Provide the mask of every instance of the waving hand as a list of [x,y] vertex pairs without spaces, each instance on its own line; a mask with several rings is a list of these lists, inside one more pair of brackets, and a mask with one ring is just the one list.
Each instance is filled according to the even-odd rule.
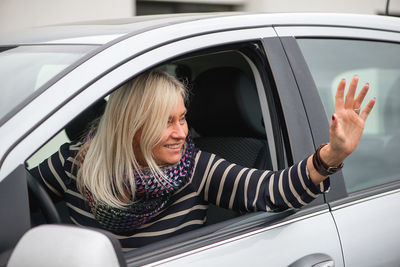
[[[375,98],[371,99],[361,112],[361,107],[370,85],[368,83],[364,85],[357,97],[355,97],[358,81],[358,76],[354,76],[345,95],[346,80],[342,79],[339,83],[335,99],[335,112],[332,116],[332,119],[330,127],[330,142],[320,150],[320,157],[327,166],[335,167],[341,164],[345,158],[355,150],[361,138],[366,120],[372,109],[375,103]],[[311,156],[310,156],[307,166],[310,172],[310,177],[316,185],[326,178],[326,176],[322,175],[316,171],[313,165]]]

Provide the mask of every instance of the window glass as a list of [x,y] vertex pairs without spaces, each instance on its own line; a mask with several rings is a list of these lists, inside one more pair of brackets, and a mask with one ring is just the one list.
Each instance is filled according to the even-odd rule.
[[326,115],[330,118],[334,111],[334,98],[338,83],[343,77],[349,82],[356,73],[359,77],[358,92],[367,81],[371,85],[364,106],[371,97],[376,97],[376,104],[366,123],[364,134],[356,151],[346,159],[343,172],[348,191],[351,192],[382,184],[400,179],[400,166],[399,162],[400,154],[400,44],[373,41],[351,40],[316,39],[299,39],[298,42],[312,74],[326,111]]
[[97,47],[95,46],[73,45],[27,45],[22,46],[0,49],[0,76],[2,95],[0,99],[0,119],[31,95],[35,91],[59,73]]

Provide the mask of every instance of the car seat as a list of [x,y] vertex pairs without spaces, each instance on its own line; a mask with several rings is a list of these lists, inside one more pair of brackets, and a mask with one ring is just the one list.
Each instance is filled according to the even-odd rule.
[[84,135],[88,132],[90,128],[96,120],[100,118],[104,112],[106,104],[106,100],[100,99],[71,121],[65,128],[66,133],[68,137],[71,141],[75,141],[79,140],[84,137]]
[[[217,67],[205,71],[197,76],[193,83],[193,88],[191,94],[192,99],[189,106],[188,119],[189,125],[193,132],[193,140],[196,146],[204,151],[214,153],[231,162],[247,167],[261,169],[272,169],[272,165],[257,90],[255,82],[247,76],[243,70],[235,67]],[[238,215],[238,213],[226,210],[210,205],[207,217],[207,223],[213,223],[225,220]]]

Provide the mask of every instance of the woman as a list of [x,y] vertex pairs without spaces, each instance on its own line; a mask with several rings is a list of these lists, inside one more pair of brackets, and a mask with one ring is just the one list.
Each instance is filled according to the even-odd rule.
[[344,99],[345,81],[339,83],[336,98],[336,107],[330,127],[330,142],[320,147],[315,154],[287,169],[280,171],[270,171],[250,169],[232,164],[213,154],[197,150],[188,135],[185,101],[188,96],[185,87],[172,76],[157,70],[152,70],[127,83],[111,94],[105,112],[96,128],[90,132],[82,142],[64,144],[59,151],[30,172],[45,184],[50,191],[65,199],[70,211],[70,218],[75,224],[102,228],[115,233],[124,248],[135,248],[200,227],[204,223],[208,203],[240,211],[268,211],[292,207],[297,208],[309,203],[321,193],[329,189],[329,175],[341,168],[343,160],[355,150],[363,132],[364,124],[376,100],[371,100],[360,114],[360,108],[368,89],[368,83],[364,86],[358,97],[354,99],[358,78],[354,77]]

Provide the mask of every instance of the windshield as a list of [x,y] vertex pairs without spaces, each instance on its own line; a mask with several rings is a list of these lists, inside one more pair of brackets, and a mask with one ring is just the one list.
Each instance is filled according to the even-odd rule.
[[62,71],[91,51],[97,46],[81,45],[25,45],[27,46],[7,47],[0,47],[0,80],[2,97],[0,99],[0,124],[4,117],[47,82]]

